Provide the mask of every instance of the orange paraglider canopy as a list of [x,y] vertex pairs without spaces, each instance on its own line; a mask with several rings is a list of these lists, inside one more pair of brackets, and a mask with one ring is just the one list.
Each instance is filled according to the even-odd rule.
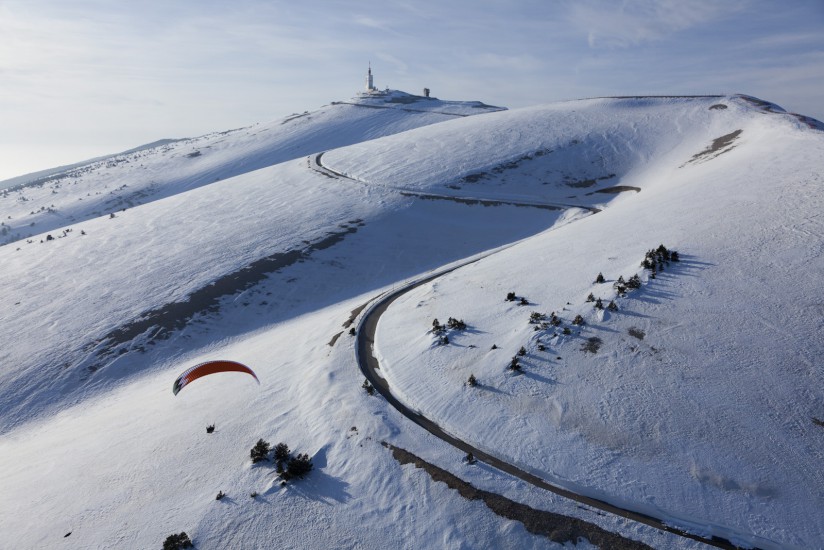
[[173,393],[176,395],[188,384],[195,380],[204,376],[222,372],[239,372],[246,373],[254,377],[257,382],[260,383],[255,373],[248,367],[238,362],[225,360],[214,360],[205,362],[192,367],[183,372],[175,381],[173,385]]

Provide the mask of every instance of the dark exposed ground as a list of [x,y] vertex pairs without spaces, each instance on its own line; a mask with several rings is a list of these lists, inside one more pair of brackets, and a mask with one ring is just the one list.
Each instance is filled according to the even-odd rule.
[[716,138],[708,148],[696,154],[686,163],[682,167],[687,164],[703,160],[708,160],[729,151],[736,146],[732,145],[736,139],[742,134],[742,130],[739,129],[718,138]]
[[405,450],[384,442],[383,446],[391,450],[393,457],[401,464],[411,464],[427,472],[434,481],[442,482],[468,500],[481,500],[496,514],[505,518],[521,522],[530,533],[544,536],[557,543],[577,542],[581,539],[585,539],[601,548],[618,550],[641,549],[652,549],[648,545],[605,530],[595,524],[576,518],[533,508],[493,493],[476,488],[469,483]]
[[124,344],[128,344],[141,335],[150,333],[149,341],[167,339],[176,331],[183,329],[195,315],[218,312],[222,299],[248,289],[264,280],[270,274],[309,258],[313,252],[327,249],[343,240],[348,235],[354,233],[364,224],[361,220],[354,220],[343,226],[343,230],[329,233],[326,237],[308,243],[303,248],[276,253],[259,259],[236,271],[229,273],[194,291],[182,300],[165,304],[157,308],[145,312],[138,318],[127,322],[116,328],[88,347],[96,349],[97,360],[86,368],[92,372],[100,368],[113,356],[127,350],[117,348]]
[[634,191],[639,194],[641,191],[640,187],[620,185],[618,186],[614,186],[600,189],[586,194],[589,196],[595,193],[610,194],[617,194],[623,192],[630,191]]

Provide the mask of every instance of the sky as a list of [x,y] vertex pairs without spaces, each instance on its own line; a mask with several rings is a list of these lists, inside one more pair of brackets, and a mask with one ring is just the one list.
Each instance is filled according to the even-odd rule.
[[351,98],[364,87],[367,64],[371,62],[376,86],[420,94],[425,86],[438,98],[450,100],[473,100],[513,108],[572,99],[614,95],[708,94],[743,93],[777,103],[785,109],[824,120],[824,0],[432,0],[289,0],[142,0],[138,3],[113,0],[0,0],[0,180],[121,151],[160,139],[190,137],[276,119]]

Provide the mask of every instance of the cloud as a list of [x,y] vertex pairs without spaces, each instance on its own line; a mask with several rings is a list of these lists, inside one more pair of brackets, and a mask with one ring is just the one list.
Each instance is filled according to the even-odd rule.
[[741,10],[745,4],[742,0],[737,1],[719,2],[712,0],[626,0],[620,3],[610,1],[597,0],[588,2],[575,2],[568,13],[569,22],[587,36],[587,40],[590,48],[625,48],[663,39],[669,35],[719,19]]

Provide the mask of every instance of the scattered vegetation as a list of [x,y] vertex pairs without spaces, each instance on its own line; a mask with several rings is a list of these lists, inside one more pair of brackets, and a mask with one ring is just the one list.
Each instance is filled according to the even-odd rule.
[[163,550],[180,550],[194,547],[186,532],[180,532],[182,533],[169,535],[163,543]]
[[375,390],[368,380],[365,379],[362,385],[362,387],[366,392],[370,396],[374,394]]

